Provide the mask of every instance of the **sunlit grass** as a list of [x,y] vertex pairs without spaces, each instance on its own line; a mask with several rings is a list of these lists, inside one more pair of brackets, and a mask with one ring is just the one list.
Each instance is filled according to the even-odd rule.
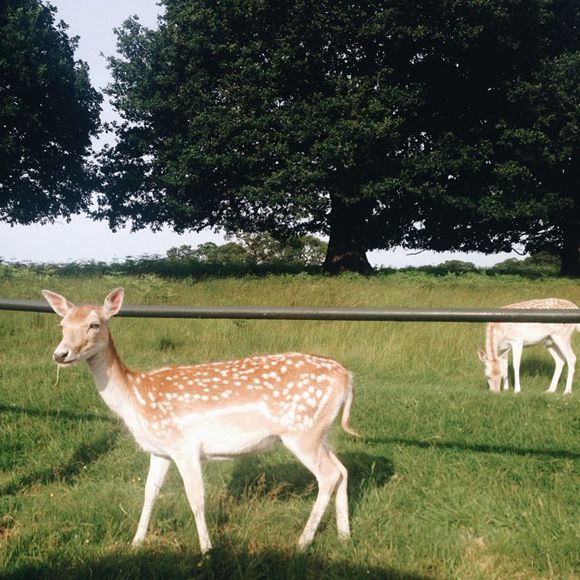
[[[208,523],[216,550],[207,561],[200,558],[195,527],[176,469],[172,470],[154,514],[148,541],[139,551],[129,548],[141,507],[148,460],[100,400],[87,369],[80,366],[61,372],[58,384],[50,356],[61,335],[56,315],[2,312],[0,316],[0,568],[1,578],[183,578],[369,578],[572,578],[578,574],[580,459],[578,379],[571,397],[544,394],[552,372],[551,358],[540,347],[524,351],[521,395],[488,393],[476,352],[483,340],[483,324],[115,319],[111,328],[124,362],[137,369],[176,363],[218,360],[258,353],[297,350],[333,356],[353,370],[357,384],[352,424],[365,438],[356,440],[335,429],[330,442],[348,467],[353,537],[346,545],[339,542],[331,512],[307,554],[297,554],[293,548],[315,499],[314,478],[282,448],[272,454],[205,466]],[[129,304],[481,307],[501,305],[530,298],[556,296],[580,302],[580,284],[571,280],[528,280],[512,277],[457,276],[439,277],[403,273],[369,279],[357,277],[281,276],[176,281],[154,277],[66,278],[30,275],[0,281],[0,296],[38,300],[43,287],[62,293],[74,302],[100,302],[113,287],[125,286]]]

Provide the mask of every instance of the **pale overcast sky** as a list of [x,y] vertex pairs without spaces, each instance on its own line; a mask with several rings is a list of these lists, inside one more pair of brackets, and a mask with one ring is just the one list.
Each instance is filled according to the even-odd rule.
[[[134,257],[146,254],[164,255],[169,248],[184,244],[195,246],[206,241],[223,242],[223,236],[212,232],[192,233],[178,235],[168,230],[155,233],[145,230],[132,233],[126,228],[113,234],[104,222],[94,222],[78,215],[69,223],[62,221],[51,225],[11,226],[0,222],[0,259],[7,261],[54,262],[87,261],[91,260],[106,261],[121,260],[128,256]],[[109,82],[110,77],[103,54],[109,56],[116,52],[116,38],[113,31],[130,15],[138,15],[142,25],[155,28],[160,9],[155,0],[50,0],[58,11],[57,17],[69,25],[68,35],[80,37],[76,58],[89,63],[92,84],[100,90]],[[490,256],[479,254],[461,254],[424,252],[417,255],[410,255],[404,250],[368,252],[369,259],[374,266],[414,266],[439,263],[449,259],[459,259],[472,261],[481,266],[490,266],[513,255],[507,254],[498,254]],[[110,107],[104,102],[102,120],[111,120],[113,113]]]

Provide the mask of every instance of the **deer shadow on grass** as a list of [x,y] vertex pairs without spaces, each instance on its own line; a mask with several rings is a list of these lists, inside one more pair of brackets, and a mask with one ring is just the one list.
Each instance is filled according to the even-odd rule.
[[[526,356],[526,353],[524,349],[520,370],[520,374],[522,382],[522,390],[525,390],[525,382],[526,378],[536,378],[545,382],[546,389],[549,385],[555,370],[555,363],[552,357],[545,358],[540,356],[536,353],[531,355]],[[567,372],[567,363],[563,369],[559,382],[559,387],[564,385]],[[513,368],[510,363],[510,387],[514,385],[513,372]]]
[[236,550],[232,547],[220,547],[212,550],[208,556],[202,557],[200,553],[187,548],[179,548],[172,546],[157,546],[131,551],[124,547],[101,556],[72,561],[63,560],[57,561],[45,555],[44,561],[27,564],[1,576],[3,580],[51,580],[56,577],[62,580],[77,580],[89,578],[106,578],[112,580],[154,580],[169,579],[173,580],[190,579],[208,580],[287,579],[296,580],[316,578],[323,580],[353,579],[362,578],[373,580],[429,580],[429,577],[412,574],[389,567],[358,565],[345,560],[337,561],[327,561],[322,557],[311,552],[286,552],[270,550],[258,551]]
[[[262,457],[257,455],[237,460],[227,490],[235,500],[246,501],[250,498],[260,498],[282,500],[305,496],[314,501],[317,491],[317,483],[313,474],[297,460],[272,464],[263,462]],[[352,514],[356,512],[356,507],[369,488],[385,487],[395,472],[393,463],[383,456],[357,452],[347,452],[337,455],[348,471],[349,502]]]
[[[541,356],[539,348],[544,348],[544,352],[547,352],[544,347],[534,347],[531,351],[524,349],[522,356],[520,368],[520,375],[521,379],[536,377],[545,378],[547,387],[554,373],[555,367],[555,363],[551,356]],[[513,388],[514,380],[514,375],[512,359],[512,355],[509,351],[509,372],[510,388]],[[565,377],[567,367],[565,366],[563,372],[563,376]],[[562,377],[559,379],[562,381]]]

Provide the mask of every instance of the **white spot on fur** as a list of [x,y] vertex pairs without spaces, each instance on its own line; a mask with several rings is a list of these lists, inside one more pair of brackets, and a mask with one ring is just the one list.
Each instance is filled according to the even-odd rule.
[[133,391],[138,402],[142,405],[146,405],[146,400],[144,399],[136,388],[137,387],[133,387]]

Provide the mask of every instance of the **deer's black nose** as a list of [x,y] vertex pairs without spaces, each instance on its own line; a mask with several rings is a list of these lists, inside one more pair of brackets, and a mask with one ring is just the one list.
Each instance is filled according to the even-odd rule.
[[65,361],[68,355],[68,351],[55,351],[53,354],[53,358],[57,363],[61,363]]

